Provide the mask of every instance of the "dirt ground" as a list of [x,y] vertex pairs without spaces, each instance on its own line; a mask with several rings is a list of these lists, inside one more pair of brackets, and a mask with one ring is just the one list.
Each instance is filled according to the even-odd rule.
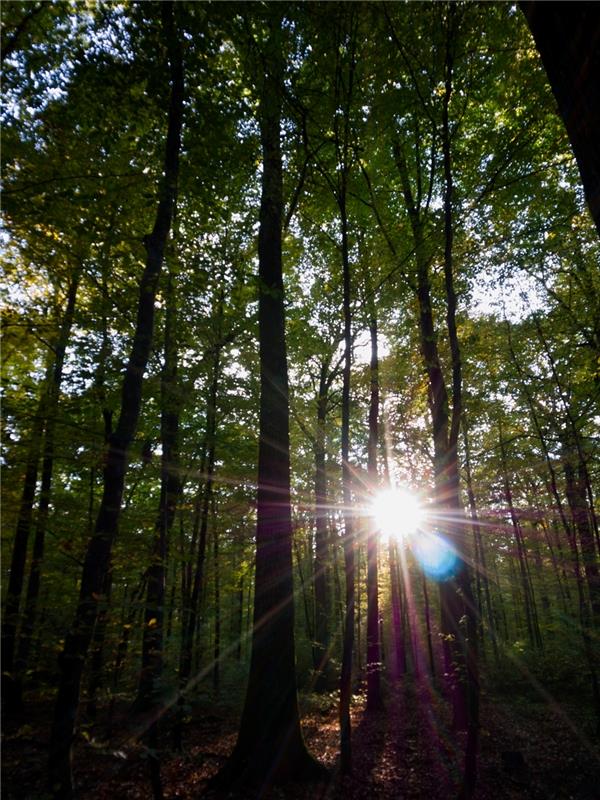
[[[338,768],[338,729],[336,704],[311,699],[303,702],[303,730],[310,751],[331,770],[329,780],[320,784],[291,784],[262,796],[300,800],[397,800],[450,798],[456,795],[456,771],[461,759],[450,731],[446,705],[426,687],[393,688],[383,711],[373,716],[365,714],[363,698],[357,697],[353,709],[353,776],[341,777]],[[476,798],[489,800],[600,800],[600,751],[587,714],[575,705],[508,699],[502,702],[482,697],[481,747]],[[74,768],[77,796],[80,800],[151,800],[148,750],[128,737],[126,712],[114,728],[110,741],[104,740],[102,714],[96,726],[81,725],[74,751]],[[183,752],[171,750],[168,720],[161,725],[161,772],[165,800],[194,800],[204,795],[208,782],[225,761],[235,743],[237,719],[226,707],[195,705],[185,728]],[[51,704],[41,704],[28,710],[26,722],[4,721],[2,797],[6,800],[45,800],[44,782]]]

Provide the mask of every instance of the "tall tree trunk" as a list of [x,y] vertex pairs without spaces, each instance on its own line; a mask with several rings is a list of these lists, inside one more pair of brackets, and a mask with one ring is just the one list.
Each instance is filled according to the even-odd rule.
[[[77,293],[83,266],[78,265],[71,276],[67,293],[66,306],[54,348],[54,360],[45,384],[36,420],[27,467],[19,518],[11,562],[11,568],[3,629],[3,689],[10,683],[11,689],[3,698],[5,711],[22,709],[23,677],[27,670],[31,641],[34,629],[41,579],[41,568],[44,552],[45,535],[50,506],[52,477],[54,461],[54,439],[65,356],[73,322]],[[14,657],[16,629],[24,580],[26,547],[30,529],[40,450],[43,450],[40,491],[33,548],[21,629],[15,661]]]
[[426,629],[427,644],[430,668],[432,678],[435,678],[436,673],[434,653],[433,648],[432,631],[430,607],[426,576],[423,573],[422,578],[422,584],[424,604],[424,613]]
[[104,469],[104,488],[94,532],[86,553],[77,608],[73,625],[67,636],[59,661],[60,677],[50,744],[49,771],[49,789],[55,798],[72,798],[73,792],[70,757],[84,663],[92,636],[98,608],[98,601],[107,569],[120,515],[129,448],[136,430],[141,404],[143,377],[149,357],[153,331],[155,296],[175,203],[183,109],[183,68],[181,51],[175,26],[173,3],[162,3],[161,10],[172,83],[163,178],[154,229],[145,239],[147,258],[141,281],[136,326],[131,352],[124,376],[119,420],[109,442]]
[[[377,711],[383,707],[381,692],[381,673],[382,663],[379,632],[378,565],[378,531],[374,529],[373,521],[368,519],[369,527],[367,537],[367,711]],[[377,457],[379,445],[379,370],[377,328],[377,319],[373,301],[370,311],[370,329],[371,347],[368,458],[367,467],[371,491],[377,491],[378,483]]]
[[504,496],[514,532],[524,608],[525,612],[527,628],[531,644],[535,648],[542,648],[541,637],[534,607],[535,600],[529,574],[526,549],[521,528],[515,508],[508,476],[505,447],[501,427],[499,432],[500,440],[500,448],[502,464],[502,477],[504,489]]
[[324,771],[308,753],[301,733],[297,694],[295,659],[290,482],[289,407],[281,242],[282,222],[282,165],[280,141],[283,70],[281,47],[282,10],[276,6],[266,8],[268,35],[263,54],[264,73],[259,77],[260,93],[259,117],[263,162],[258,251],[259,255],[259,320],[260,404],[254,624],[249,678],[237,742],[232,754],[214,782],[225,789],[244,783],[261,787],[261,794],[274,784],[294,778],[310,778]]
[[580,3],[576,15],[566,3],[543,3],[528,1],[518,3],[527,19],[573,148],[582,179],[587,202],[600,236],[600,147],[597,133],[600,128],[600,94],[598,90],[598,79],[600,75],[600,45],[598,33],[598,10],[594,3]]
[[581,571],[580,561],[575,532],[569,528],[568,533],[569,545],[571,553],[577,590],[580,632],[581,632],[584,651],[589,668],[593,702],[596,716],[596,733],[600,736],[600,682],[598,674],[598,664],[597,643],[592,635],[593,622],[588,601],[585,595],[584,580]]
[[406,635],[404,621],[404,609],[402,601],[401,576],[399,569],[397,543],[390,537],[389,546],[389,558],[392,612],[392,632],[393,650],[395,657],[394,667],[395,671],[394,677],[399,677],[405,675],[407,669],[406,662]]
[[178,350],[176,333],[177,323],[177,311],[173,269],[170,268],[166,290],[166,307],[164,341],[164,360],[161,378],[161,443],[162,447],[161,466],[161,483],[159,505],[155,526],[151,560],[147,573],[146,603],[142,641],[142,662],[137,696],[134,704],[135,710],[143,712],[155,708],[161,704],[162,687],[166,563],[168,542],[174,520],[181,487],[179,472],[179,416],[181,401],[180,389],[177,382]]
[[589,519],[584,479],[580,471],[578,475],[573,462],[577,460],[571,446],[568,442],[563,448],[563,466],[565,478],[567,500],[571,512],[573,533],[579,539],[579,543],[585,578],[588,588],[592,613],[592,620],[595,627],[600,630],[600,580],[594,544],[593,535]]
[[350,271],[348,237],[348,224],[344,198],[340,203],[342,226],[344,342],[345,352],[343,371],[341,444],[344,521],[343,547],[345,572],[345,613],[343,635],[339,714],[340,730],[341,764],[342,773],[349,774],[352,768],[350,701],[352,693],[352,668],[354,641],[355,611],[355,547],[351,484],[352,476],[349,461],[350,383],[352,347],[350,293]]
[[452,369],[452,412],[450,416],[448,393],[441,365],[433,316],[429,270],[431,258],[426,247],[421,202],[421,177],[419,173],[416,201],[412,189],[402,143],[396,140],[394,150],[407,212],[413,233],[417,271],[416,291],[418,300],[421,349],[429,386],[429,405],[432,419],[434,454],[435,491],[437,511],[450,521],[445,526],[445,532],[456,553],[456,563],[451,578],[440,584],[441,615],[445,660],[453,706],[455,728],[468,730],[461,794],[464,798],[472,797],[475,785],[479,722],[479,681],[477,659],[477,623],[469,571],[466,560],[465,529],[460,499],[457,445],[462,413],[462,370],[456,322],[456,295],[454,287],[453,243],[454,235],[453,208],[454,198],[449,110],[453,86],[453,49],[458,28],[457,7],[450,6],[444,20],[446,45],[444,63],[444,85],[441,132],[444,181],[443,209],[444,217],[444,259],[443,266],[446,295],[446,322]]
[[315,672],[315,691],[322,692],[330,690],[333,677],[330,665],[330,648],[331,644],[330,621],[331,617],[330,584],[331,569],[328,544],[329,538],[327,516],[327,480],[326,465],[325,426],[328,407],[328,394],[331,378],[329,371],[329,360],[325,359],[321,365],[317,403],[317,425],[314,445],[315,467],[315,547],[314,570],[315,622],[315,644],[313,650],[313,665]]
[[102,594],[102,601],[99,605],[98,614],[91,645],[91,652],[86,713],[93,721],[97,715],[97,697],[102,684],[102,676],[104,645],[107,625],[109,619],[112,584],[112,569],[109,565],[105,578]]
[[[223,295],[221,291],[217,304],[217,340],[214,347],[213,355],[212,374],[207,409],[205,440],[201,464],[201,481],[197,493],[191,554],[197,558],[192,578],[191,563],[184,595],[179,677],[180,691],[178,722],[175,729],[176,747],[181,748],[181,742],[184,698],[192,669],[194,646],[194,637],[198,626],[200,609],[205,586],[204,575],[206,559],[209,516],[212,501],[215,466],[217,410],[218,393],[221,371]],[[193,552],[197,542],[197,553]]]
[[214,600],[215,610],[214,633],[213,664],[212,679],[214,696],[218,697],[220,689],[220,670],[221,648],[221,614],[220,591],[220,570],[219,547],[219,539],[217,525],[217,519],[214,494],[213,497],[212,507],[213,527],[213,557],[214,579]]
[[495,661],[499,663],[499,655],[494,614],[490,590],[486,556],[477,509],[477,505],[472,481],[470,455],[470,450],[466,417],[464,414],[462,426],[465,458],[465,468],[467,493],[474,538],[476,543],[478,578],[482,585],[485,598],[489,630]]
[[24,583],[28,541],[30,532],[38,475],[39,462],[46,419],[46,409],[48,389],[51,380],[53,365],[48,364],[40,398],[35,414],[26,462],[24,481],[11,557],[10,570],[2,626],[2,700],[5,712],[18,712],[22,709],[15,695],[15,683],[14,666],[21,601]]

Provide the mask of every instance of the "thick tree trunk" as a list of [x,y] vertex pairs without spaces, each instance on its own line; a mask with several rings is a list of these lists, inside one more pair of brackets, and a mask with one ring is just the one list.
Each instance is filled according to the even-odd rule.
[[587,201],[599,234],[600,230],[600,142],[600,94],[598,87],[600,80],[600,15],[598,6],[594,3],[538,2],[520,2],[519,5],[527,19],[573,148],[581,176]]
[[55,798],[71,798],[73,794],[70,756],[84,663],[92,636],[100,597],[120,514],[129,448],[137,427],[141,404],[143,377],[150,351],[153,331],[155,297],[165,246],[171,225],[175,201],[183,110],[183,69],[181,51],[175,29],[173,3],[163,3],[161,9],[169,59],[172,84],[164,167],[164,176],[154,228],[145,240],[147,259],[141,281],[135,335],[123,382],[121,408],[118,423],[110,438],[104,470],[104,489],[93,535],[87,549],[81,582],[79,600],[73,625],[67,636],[59,661],[60,677],[50,744],[49,771],[49,789]]
[[216,785],[225,788],[243,784],[261,787],[261,795],[271,785],[295,778],[309,779],[322,771],[306,750],[300,727],[295,666],[294,617],[292,559],[292,526],[290,496],[289,409],[281,244],[282,218],[282,165],[280,141],[282,80],[281,29],[281,9],[267,8],[268,40],[265,44],[259,113],[263,158],[259,237],[259,307],[260,413],[254,618],[251,662],[246,695],[237,742],[233,753],[215,780]]

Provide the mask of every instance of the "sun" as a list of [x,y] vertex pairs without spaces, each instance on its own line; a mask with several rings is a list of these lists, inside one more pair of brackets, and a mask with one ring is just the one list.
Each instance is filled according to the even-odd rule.
[[424,511],[417,496],[408,489],[399,487],[378,492],[373,499],[371,505],[371,513],[381,537],[385,539],[393,538],[402,539],[415,532],[424,521]]

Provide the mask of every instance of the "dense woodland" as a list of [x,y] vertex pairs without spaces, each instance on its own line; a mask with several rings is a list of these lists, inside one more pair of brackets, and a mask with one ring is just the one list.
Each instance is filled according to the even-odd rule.
[[[2,2],[3,144],[3,348],[2,663],[4,790],[7,798],[378,797],[595,798],[600,786],[600,535],[600,239],[597,72],[600,25],[594,4],[535,4],[486,3],[20,2]],[[559,54],[534,16],[541,8],[565,42]]]

